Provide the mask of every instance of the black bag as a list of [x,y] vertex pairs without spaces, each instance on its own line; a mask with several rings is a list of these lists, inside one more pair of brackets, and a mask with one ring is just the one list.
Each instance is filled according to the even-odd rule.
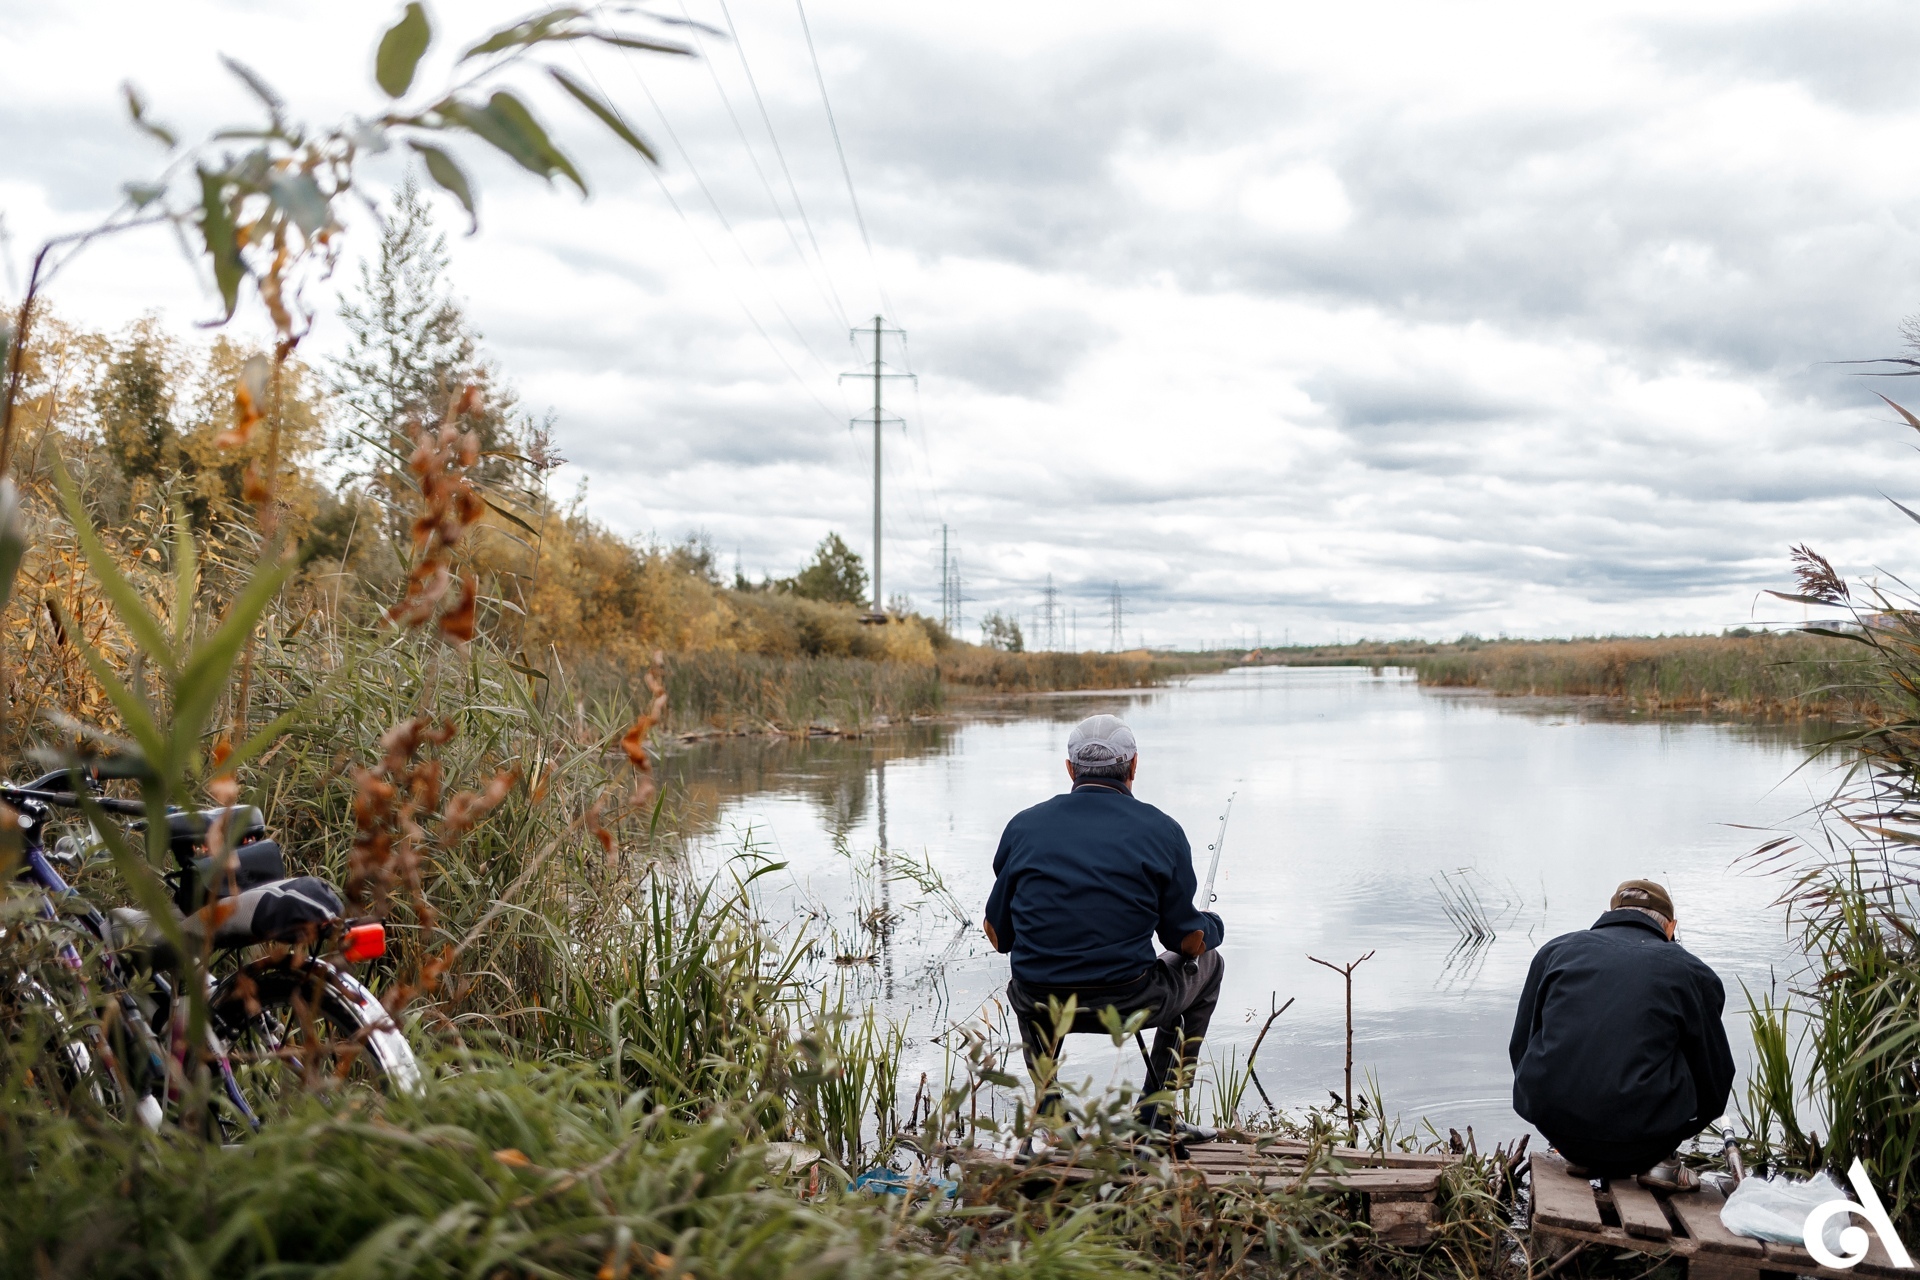
[[210,898],[224,899],[271,882],[288,878],[282,847],[275,841],[258,840],[232,851],[231,859],[216,859],[210,856],[196,859],[191,872],[192,885],[186,892],[188,909],[196,910]]
[[221,900],[217,909],[203,914],[223,915],[215,931],[214,944],[221,947],[239,947],[261,942],[292,942],[312,937],[322,925],[341,918],[345,909],[335,888],[317,877],[298,877],[274,881]]

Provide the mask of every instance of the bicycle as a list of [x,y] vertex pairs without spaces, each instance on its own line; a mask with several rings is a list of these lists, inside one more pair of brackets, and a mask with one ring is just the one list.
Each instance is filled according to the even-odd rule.
[[[385,929],[379,922],[348,920],[334,887],[315,877],[288,877],[279,843],[267,839],[264,819],[256,807],[166,811],[166,840],[178,867],[164,878],[184,937],[219,962],[206,968],[207,1027],[201,1053],[213,1077],[206,1122],[225,1141],[259,1128],[263,1105],[297,1090],[354,1080],[400,1092],[417,1092],[422,1078],[411,1047],[378,998],[346,966],[385,954]],[[101,794],[97,777],[85,777],[87,796],[76,795],[64,770],[19,786],[0,784],[0,800],[15,812],[23,846],[18,878],[40,890],[39,917],[57,926],[67,920],[96,943],[102,1016],[76,1030],[55,988],[77,982],[84,996],[86,964],[72,941],[55,948],[60,973],[16,973],[13,984],[23,1001],[42,1010],[51,1030],[53,1060],[62,1085],[156,1129],[171,1110],[177,1120],[188,1080],[187,1009],[178,987],[185,970],[174,947],[146,913],[130,907],[103,913],[82,898],[61,873],[85,866],[88,847],[72,836],[45,844],[54,810],[87,808],[134,819],[133,829],[145,831],[146,806]],[[243,962],[238,953],[261,944],[268,953]],[[218,832],[222,855],[209,847],[209,835]]]

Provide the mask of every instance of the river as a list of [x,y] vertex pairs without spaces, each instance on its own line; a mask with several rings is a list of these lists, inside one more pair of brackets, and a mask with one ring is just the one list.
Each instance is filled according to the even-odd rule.
[[[708,809],[700,856],[714,867],[746,848],[788,865],[756,884],[762,912],[779,929],[805,927],[823,941],[815,974],[908,1026],[902,1107],[923,1070],[941,1080],[945,1031],[992,1020],[1009,971],[978,930],[999,832],[1010,815],[1064,788],[1064,739],[1075,720],[1101,710],[1124,716],[1142,743],[1137,792],[1185,827],[1201,878],[1227,797],[1234,797],[1215,904],[1227,923],[1225,987],[1204,1058],[1244,1057],[1276,1002],[1295,1001],[1268,1033],[1255,1065],[1268,1098],[1284,1109],[1324,1102],[1343,1085],[1344,981],[1308,957],[1344,964],[1371,952],[1353,974],[1355,1092],[1369,1072],[1401,1121],[1476,1130],[1483,1144],[1527,1131],[1511,1108],[1507,1044],[1517,994],[1536,946],[1556,934],[1589,926],[1621,879],[1656,878],[1675,896],[1682,942],[1716,968],[1728,987],[1727,1027],[1738,1060],[1749,1054],[1742,983],[1757,994],[1784,984],[1795,955],[1772,879],[1736,865],[1772,829],[1802,814],[1830,782],[1823,765],[1804,766],[1803,729],[1651,718],[1588,706],[1423,689],[1396,669],[1252,667],[1145,692],[1061,695],[992,704],[948,723],[913,724],[855,740],[717,741],[675,754],[669,772]],[[1073,1037],[1062,1073],[1069,1079],[1140,1076],[1139,1058],[1099,1037]],[[1468,941],[1447,908],[1473,896],[1493,938]]]

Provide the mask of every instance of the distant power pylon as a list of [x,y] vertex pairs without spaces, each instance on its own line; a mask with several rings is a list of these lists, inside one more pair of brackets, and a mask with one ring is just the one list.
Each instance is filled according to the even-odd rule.
[[1057,595],[1051,574],[1049,574],[1037,620],[1039,625],[1035,628],[1044,638],[1039,646],[1050,651],[1058,647],[1059,614]]
[[1124,599],[1116,582],[1113,586],[1109,601],[1110,611],[1110,651],[1119,652],[1124,648],[1123,626],[1124,620]]
[[[882,338],[887,332],[904,336],[904,330],[884,328],[883,317],[876,315],[870,330],[864,328],[851,331],[853,337],[860,337],[870,332],[873,344],[873,359],[870,369],[856,373],[842,374],[841,378],[871,379],[873,398],[871,417],[873,437],[873,483],[872,602],[870,619],[885,622],[885,599],[882,590],[882,422],[902,420],[883,416],[883,381],[892,378],[916,378],[912,373],[888,373],[882,358]],[[857,425],[868,419],[853,419]]]
[[941,607],[942,627],[951,635],[957,634],[961,624],[960,583],[957,554],[949,550],[949,527],[942,523],[942,584]]

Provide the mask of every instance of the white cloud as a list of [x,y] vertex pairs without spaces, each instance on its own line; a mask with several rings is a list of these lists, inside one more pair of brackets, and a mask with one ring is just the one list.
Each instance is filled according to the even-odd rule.
[[[1786,546],[1808,539],[1851,569],[1909,564],[1907,532],[1876,495],[1903,492],[1912,456],[1867,387],[1827,360],[1888,352],[1915,297],[1920,160],[1906,144],[1920,120],[1920,13],[1892,4],[1166,6],[1083,4],[904,7],[867,0],[817,0],[808,8],[874,246],[872,259],[855,224],[791,6],[730,0],[743,44],[706,43],[711,63],[616,57],[591,63],[603,86],[663,152],[660,181],[553,95],[536,102],[594,181],[588,203],[476,154],[483,231],[454,243],[458,284],[527,403],[559,412],[562,443],[600,516],[635,532],[705,528],[750,571],[788,572],[829,527],[866,543],[869,437],[848,425],[867,392],[836,377],[868,358],[845,333],[880,310],[908,326],[918,385],[887,392],[910,423],[887,430],[890,583],[935,599],[940,524],[954,528],[973,611],[1032,607],[1048,573],[1092,616],[1118,580],[1146,637],[1174,642],[1228,634],[1579,632],[1719,627],[1747,620],[1757,588],[1784,580]],[[305,118],[327,119],[375,102],[364,68],[389,6],[357,0],[318,12],[201,0],[160,7],[113,2],[64,9],[0,0],[0,59],[8,68],[0,197],[16,265],[39,237],[85,224],[159,159],[119,118],[118,81],[140,81],[157,113],[191,135],[252,110],[215,52],[254,64]],[[151,234],[92,250],[56,282],[55,305],[85,322],[116,326],[156,305],[183,328],[212,310],[166,237]],[[438,13],[464,34],[519,10],[480,0]],[[315,285],[315,354],[338,341],[326,285]],[[743,70],[743,48],[782,146],[775,152]],[[690,0],[694,15],[725,25],[714,0]]]

